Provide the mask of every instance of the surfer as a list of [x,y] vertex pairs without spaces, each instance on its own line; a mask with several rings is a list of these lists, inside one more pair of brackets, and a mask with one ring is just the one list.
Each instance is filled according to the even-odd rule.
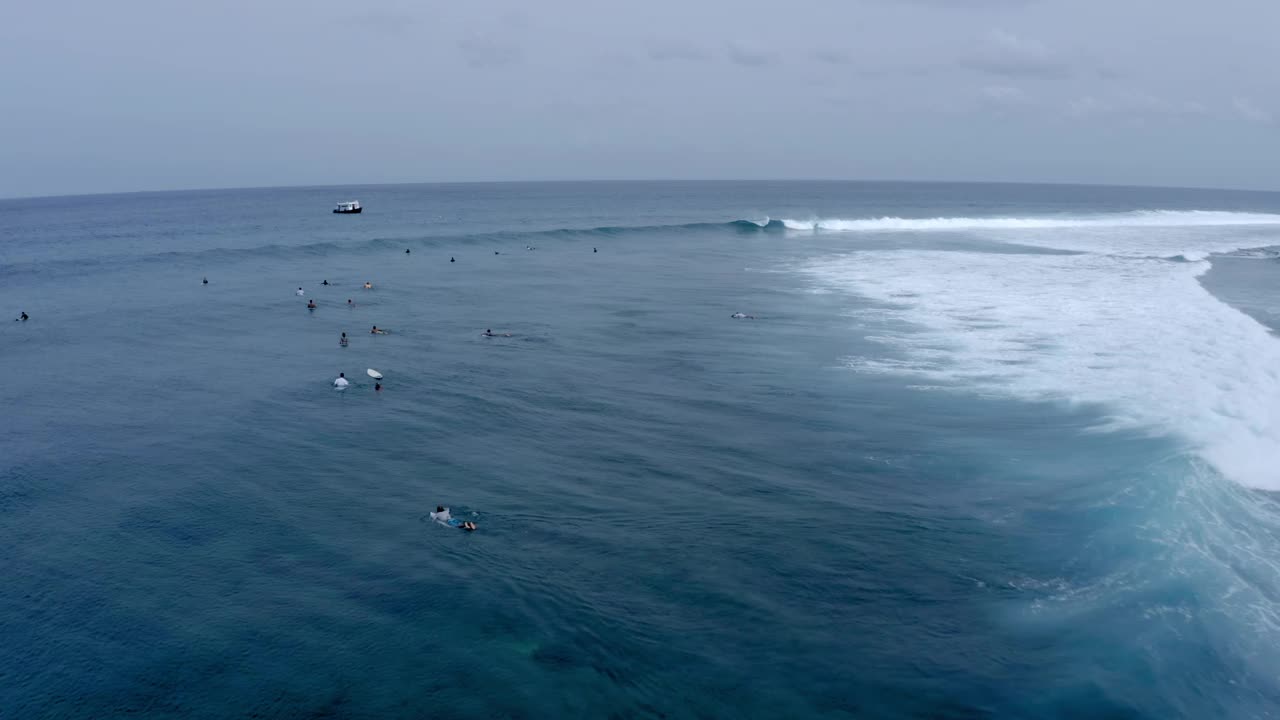
[[345,332],[343,332],[339,342],[341,346],[346,347],[349,341]]
[[382,390],[382,386],[380,382],[376,382],[375,385],[375,391],[380,391]]
[[511,337],[511,333],[493,333],[491,329],[485,329],[487,330],[482,334],[487,337]]
[[593,253],[597,253],[598,251],[598,249],[594,247],[593,248]]
[[313,310],[317,307],[314,301],[315,300],[309,300],[307,306],[308,310]]
[[349,381],[345,377],[345,373],[340,372],[339,377],[334,380],[333,384],[335,388],[340,389],[345,389],[349,385]]
[[389,332],[383,329],[379,329],[375,324],[371,330],[371,334],[386,334]]
[[365,282],[363,287],[365,288],[363,289],[373,289],[373,285],[369,282]]
[[410,249],[406,249],[405,252],[405,254],[410,254]]
[[429,514],[432,519],[442,522],[448,522],[451,518],[449,510],[441,505],[438,505],[435,511]]
[[303,288],[299,287],[296,292],[295,294],[298,296],[302,296],[305,294]]
[[203,277],[205,278],[202,278],[202,285],[207,285],[208,283],[207,277]]
[[326,279],[322,281],[322,285],[325,286],[327,286],[331,284]]
[[456,262],[455,258],[451,256],[450,263]]
[[351,307],[354,305],[352,299],[348,298],[347,303],[348,306]]
[[731,315],[731,318],[740,319],[755,319],[755,315],[750,315],[739,312],[736,312]]
[[24,311],[20,313],[19,318],[15,318],[16,321],[27,321],[29,318],[28,314]]

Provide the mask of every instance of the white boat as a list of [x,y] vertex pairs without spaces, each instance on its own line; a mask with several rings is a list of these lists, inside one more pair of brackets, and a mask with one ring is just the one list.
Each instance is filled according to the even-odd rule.
[[357,214],[362,212],[362,207],[358,201],[351,201],[347,202],[339,202],[333,212],[336,214]]

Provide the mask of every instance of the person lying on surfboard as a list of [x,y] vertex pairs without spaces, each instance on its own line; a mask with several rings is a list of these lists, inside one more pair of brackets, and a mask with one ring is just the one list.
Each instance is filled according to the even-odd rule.
[[375,325],[371,329],[371,334],[388,334],[389,331],[384,329],[380,329]]
[[478,528],[475,523],[471,521],[460,521],[451,517],[449,509],[442,506],[438,505],[436,511],[429,513],[432,519],[450,526],[469,531],[474,531]]
[[509,333],[493,333],[491,329],[485,329],[487,330],[482,334],[487,337],[510,337],[513,336]]

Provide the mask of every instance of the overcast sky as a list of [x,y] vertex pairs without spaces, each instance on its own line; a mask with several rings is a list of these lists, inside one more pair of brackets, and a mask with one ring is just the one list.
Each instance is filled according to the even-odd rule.
[[237,186],[528,179],[653,178],[820,178],[1084,182],[1280,189],[1280,3],[1269,0],[558,0],[356,0],[113,0],[12,0],[0,4],[0,196]]

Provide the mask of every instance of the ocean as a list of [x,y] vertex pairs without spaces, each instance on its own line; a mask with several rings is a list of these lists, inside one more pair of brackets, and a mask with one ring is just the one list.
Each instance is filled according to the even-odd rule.
[[[1137,188],[922,183],[660,182],[420,185],[147,193],[0,201],[0,525],[0,718],[1274,718],[1280,710],[1280,239],[1280,194]],[[437,504],[478,525],[468,533],[431,520]],[[332,215],[336,201],[362,202],[362,215]]]

